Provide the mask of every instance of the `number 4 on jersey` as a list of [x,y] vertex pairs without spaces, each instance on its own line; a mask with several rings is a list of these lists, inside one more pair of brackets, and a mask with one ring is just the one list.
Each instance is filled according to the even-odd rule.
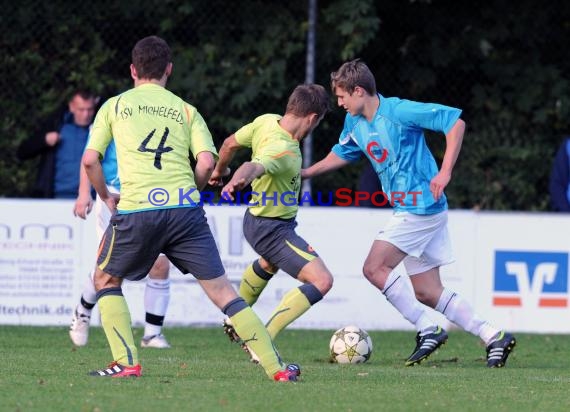
[[156,129],[153,129],[148,135],[141,143],[137,151],[144,152],[148,152],[155,153],[154,166],[155,167],[160,170],[162,169],[161,160],[162,154],[172,151],[174,149],[171,147],[166,147],[164,146],[169,133],[168,127],[166,126],[162,137],[157,148],[155,149],[148,148],[147,145],[154,135]]

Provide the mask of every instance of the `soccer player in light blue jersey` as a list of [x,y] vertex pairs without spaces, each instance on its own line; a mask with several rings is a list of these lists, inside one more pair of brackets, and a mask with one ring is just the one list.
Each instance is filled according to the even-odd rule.
[[[371,163],[394,210],[394,214],[384,229],[380,231],[373,244],[363,267],[364,276],[385,295],[387,299],[417,330],[415,349],[406,361],[406,366],[412,366],[421,362],[447,341],[448,334],[430,318],[420,302],[437,310],[463,329],[481,338],[486,343],[487,367],[503,367],[516,342],[513,335],[498,329],[479,317],[468,303],[456,293],[442,285],[439,268],[453,260],[447,225],[447,200],[443,191],[450,181],[453,169],[460,151],[466,124],[460,118],[461,110],[439,104],[414,102],[393,97],[387,98],[377,92],[374,76],[364,62],[357,59],[345,63],[331,75],[331,86],[339,106],[347,111],[339,142],[324,159],[301,172],[302,178],[311,178],[336,169],[358,160],[364,155]],[[440,170],[426,144],[424,129],[446,134],[446,148]],[[414,290],[409,287],[407,280],[393,270],[402,261]]]
[[[162,333],[162,329],[170,298],[170,282],[169,278],[170,262],[162,253],[157,259],[149,272],[144,294],[145,324],[141,347],[163,349],[170,348],[170,345]],[[69,331],[70,340],[77,346],[86,346],[88,339],[91,313],[96,303],[96,293],[93,281],[93,274],[91,272],[82,292],[80,300],[75,309]],[[115,144],[111,140],[101,164],[107,187],[111,193],[119,194],[120,188],[120,183],[118,175],[117,158]],[[84,220],[93,207],[93,200],[91,194],[91,186],[85,170],[81,166],[78,195],[74,207],[74,215]],[[96,225],[96,231],[99,243],[113,214],[98,195],[95,205]]]

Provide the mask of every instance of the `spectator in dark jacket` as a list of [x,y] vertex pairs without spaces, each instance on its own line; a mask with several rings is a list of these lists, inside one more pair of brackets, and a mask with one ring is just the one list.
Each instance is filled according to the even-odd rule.
[[549,187],[551,202],[551,207],[553,211],[564,212],[570,212],[570,137],[566,137],[557,152],[554,161],[550,178]]
[[31,193],[31,197],[50,198],[69,198],[74,199],[77,195],[79,183],[79,174],[80,162],[94,116],[96,105],[98,99],[91,93],[83,90],[77,90],[72,95],[68,103],[68,109],[60,120],[58,125],[47,133],[32,137],[21,144],[18,150],[18,159],[25,160],[41,155],[41,159],[36,181]]

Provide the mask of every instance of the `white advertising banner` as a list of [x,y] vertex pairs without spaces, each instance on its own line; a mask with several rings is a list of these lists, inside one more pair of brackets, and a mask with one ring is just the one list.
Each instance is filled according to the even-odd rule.
[[0,324],[50,325],[63,323],[69,323],[72,313],[73,303],[77,294],[78,269],[82,267],[83,259],[82,225],[78,219],[74,219],[72,213],[72,203],[65,201],[38,201],[0,200]]
[[[482,316],[498,326],[514,331],[570,333],[570,322],[568,276],[568,254],[570,250],[570,216],[544,213],[497,213],[466,211],[449,211],[449,228],[456,261],[442,268],[442,278],[445,286],[461,294]],[[0,324],[51,325],[67,325],[95,259],[97,245],[93,218],[81,220],[72,216],[73,201],[51,200],[4,200],[0,201]],[[321,256],[335,278],[334,286],[326,297],[290,326],[296,328],[334,329],[351,324],[372,330],[396,329],[411,330],[411,326],[362,275],[362,267],[374,238],[390,217],[391,210],[348,207],[304,207],[299,210],[297,230]],[[229,278],[237,289],[242,271],[257,257],[242,234],[243,206],[206,206],[207,216]],[[183,275],[173,268],[171,272],[171,298],[165,325],[219,325],[224,315],[207,299],[192,275]],[[285,293],[300,283],[280,270],[271,281],[253,309],[266,321]],[[124,291],[136,326],[144,323],[144,294],[145,280],[138,282],[125,282]],[[431,315],[445,327],[452,328],[442,315],[430,310]],[[93,324],[99,324],[98,313],[94,311]],[[405,273],[401,265],[396,270]]]
[[511,330],[530,332],[570,332],[570,321],[568,275],[568,257],[570,250],[570,215],[541,213],[527,214],[486,213],[479,215],[478,225],[475,298],[473,302],[482,315]]

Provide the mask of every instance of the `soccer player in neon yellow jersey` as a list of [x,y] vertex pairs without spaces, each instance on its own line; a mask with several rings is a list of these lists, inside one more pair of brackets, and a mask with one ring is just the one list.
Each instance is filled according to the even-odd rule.
[[[266,326],[272,340],[288,325],[308,310],[311,306],[320,301],[333,285],[333,277],[322,260],[309,244],[295,232],[300,186],[300,173],[302,162],[299,144],[320,122],[329,108],[329,97],[323,86],[312,84],[296,86],[289,98],[284,116],[269,114],[260,116],[231,135],[225,140],[220,150],[220,157],[209,183],[221,185],[221,179],[235,152],[241,148],[252,147],[252,159],[239,167],[228,184],[222,190],[222,196],[235,197],[240,190],[251,183],[253,194],[244,218],[243,229],[247,240],[260,257],[247,267],[242,277],[239,292],[249,305],[253,305],[273,275],[280,269],[302,282],[301,286],[288,291],[275,309]],[[250,355],[253,361],[258,361],[258,354],[226,320],[224,329],[233,341],[241,341],[243,347]]]
[[[231,320],[239,334],[250,340],[250,345],[260,353],[261,363],[269,377],[277,381],[295,381],[300,373],[299,367],[294,364],[285,366],[281,361],[263,324],[251,309],[232,287],[226,275],[203,210],[199,203],[199,190],[205,186],[213,170],[217,154],[209,131],[203,119],[196,109],[166,89],[165,85],[172,71],[171,52],[166,42],[154,35],[138,41],[132,51],[131,75],[134,81],[134,88],[108,100],[97,114],[90,139],[82,161],[90,181],[100,197],[111,210],[116,210],[100,244],[94,281],[101,317],[101,322],[112,351],[113,361],[108,367],[90,372],[91,376],[112,377],[141,376],[141,368],[132,332],[129,311],[121,289],[122,279],[137,280],[144,278],[161,252],[183,273],[192,273],[210,298]],[[121,185],[120,201],[107,190],[100,161],[113,136],[115,141]],[[196,166],[193,173],[189,160],[190,152],[196,158]]]

